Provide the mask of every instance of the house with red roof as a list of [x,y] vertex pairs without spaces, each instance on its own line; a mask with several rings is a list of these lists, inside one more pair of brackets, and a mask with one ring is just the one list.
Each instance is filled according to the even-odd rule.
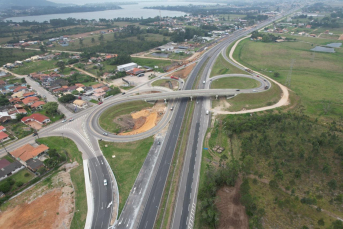
[[2,132],[6,131],[6,128],[4,126],[0,126],[0,132]]
[[29,105],[29,106],[33,104],[34,102],[39,101],[39,98],[34,96],[30,97],[28,97],[22,100],[22,101],[25,105]]
[[36,93],[34,92],[26,92],[28,93],[24,93],[23,96],[25,98],[33,96],[36,96]]
[[0,132],[0,142],[4,142],[5,141],[10,140],[9,136],[4,132]]
[[9,99],[9,102],[12,104],[17,104],[22,103],[22,102],[20,98],[13,98]]
[[27,87],[23,86],[19,86],[13,89],[13,93],[19,92],[20,91],[24,91],[28,89]]
[[31,122],[33,121],[43,125],[44,124],[49,123],[50,121],[49,117],[43,115],[38,113],[35,113],[31,115],[23,118],[21,120],[25,125],[27,122]]
[[0,80],[0,85],[6,85],[6,82],[4,80]]
[[37,101],[30,106],[30,107],[34,109],[42,109],[44,104],[46,103],[43,101]]

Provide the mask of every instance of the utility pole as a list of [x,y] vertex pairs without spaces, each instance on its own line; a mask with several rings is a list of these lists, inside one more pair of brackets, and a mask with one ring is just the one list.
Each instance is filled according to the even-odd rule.
[[296,59],[292,59],[290,69],[287,76],[286,80],[286,84],[284,84],[290,88],[291,86],[291,79],[292,71],[295,60]]

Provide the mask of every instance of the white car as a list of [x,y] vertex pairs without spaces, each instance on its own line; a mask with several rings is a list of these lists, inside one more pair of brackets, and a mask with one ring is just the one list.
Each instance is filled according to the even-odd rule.
[[104,186],[107,186],[107,179],[104,179]]
[[61,123],[64,123],[68,120],[65,119],[61,121],[63,122]]
[[253,90],[253,92],[256,92],[256,90]]

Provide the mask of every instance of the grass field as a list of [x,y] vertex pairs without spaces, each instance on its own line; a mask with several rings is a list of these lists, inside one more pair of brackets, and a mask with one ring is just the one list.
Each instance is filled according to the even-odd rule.
[[84,227],[87,214],[87,206],[85,185],[85,181],[83,168],[83,164],[82,153],[78,149],[75,143],[71,140],[67,138],[59,137],[49,137],[45,138],[39,138],[37,141],[41,144],[45,144],[51,149],[56,149],[59,153],[63,153],[66,151],[71,162],[76,161],[78,162],[79,166],[71,170],[70,174],[73,184],[75,191],[75,211],[73,219],[70,228],[75,229],[82,227]]
[[39,61],[35,61],[35,62],[24,63],[21,67],[13,69],[13,72],[17,74],[24,75],[28,75],[28,74],[40,71],[45,71],[57,68],[55,64],[56,64],[57,60],[51,60],[49,61],[43,60]]
[[[0,181],[0,185],[7,181],[7,179],[11,179],[15,181],[15,183],[11,186],[11,190],[8,192],[10,192],[18,188],[18,186],[16,185],[18,182],[22,182],[22,184],[24,184],[28,182],[34,178],[36,176],[26,168],[25,168],[23,169],[9,177],[9,178],[4,179],[5,180]],[[29,174],[27,175],[25,177],[25,174]]]
[[[117,143],[100,141],[99,143],[102,151],[114,173],[116,179],[119,187],[119,196],[120,200],[119,205],[119,216],[121,212],[129,195],[131,189],[141,168],[146,157],[153,143],[153,137],[150,137],[139,141],[126,143]],[[115,155],[115,158],[112,158],[112,155]]]
[[[290,89],[294,91],[301,99],[302,103],[305,107],[307,114],[329,118],[336,118],[343,115],[343,103],[342,105],[343,95],[342,91],[343,79],[341,76],[343,69],[343,48],[335,49],[337,53],[314,53],[309,50],[317,45],[322,45],[338,41],[332,40],[311,38],[307,37],[295,37],[299,40],[296,42],[272,43],[253,42],[246,39],[241,42],[234,53],[234,58],[241,63],[246,66],[269,76],[273,77],[274,72],[280,72],[280,77],[274,79],[285,85],[291,64],[293,58],[294,62],[291,78],[291,84]],[[324,110],[324,107],[330,108]]]
[[145,58],[141,58],[133,57],[132,60],[135,64],[136,63],[141,66],[147,66],[153,68],[156,66],[159,66],[157,67],[162,68],[171,64],[171,61],[165,60],[151,59]]
[[259,87],[261,85],[259,81],[250,78],[240,77],[228,77],[226,78],[222,78],[215,80],[211,83],[211,89],[247,89]]
[[[246,93],[240,94],[239,94],[233,98],[226,101],[232,105],[226,110],[231,111],[239,111],[243,109],[252,109],[272,105],[278,102],[281,97],[282,90],[281,92],[281,90],[276,84],[272,83],[272,87],[268,90],[263,92],[244,94]],[[217,106],[217,100],[213,100],[213,107]]]
[[226,61],[222,55],[221,53],[216,60],[214,64],[211,72],[210,77],[217,76],[217,75],[230,74],[237,73],[246,74],[244,71],[237,68]]
[[142,101],[133,101],[135,102],[131,102],[125,103],[108,108],[106,111],[102,113],[99,119],[99,123],[102,128],[107,131],[113,133],[117,133],[119,130],[119,126],[115,123],[113,121],[114,118],[122,115],[129,114],[133,112],[143,110],[141,109],[152,107],[153,105],[149,103]]

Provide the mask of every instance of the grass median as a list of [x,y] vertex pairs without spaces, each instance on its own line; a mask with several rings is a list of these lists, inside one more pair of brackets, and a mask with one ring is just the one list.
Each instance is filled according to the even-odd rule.
[[143,109],[148,108],[153,106],[153,104],[147,102],[141,101],[133,101],[135,102],[130,102],[117,105],[109,108],[102,113],[99,119],[99,125],[105,130],[112,133],[116,133],[120,130],[120,126],[113,121],[115,117],[132,113],[132,112],[139,111]]
[[249,89],[258,87],[262,84],[260,82],[252,78],[240,77],[229,77],[225,78],[221,78],[213,81],[211,85],[211,89],[237,89]]
[[71,140],[67,138],[59,137],[49,137],[45,138],[40,138],[36,140],[41,144],[45,144],[51,149],[56,149],[58,153],[63,153],[67,152],[68,156],[69,162],[78,161],[79,166],[75,168],[70,171],[71,180],[72,180],[75,191],[75,211],[73,219],[71,225],[70,229],[82,228],[84,227],[87,215],[87,206],[85,184],[84,172],[83,167],[82,153],[78,149],[75,143]]
[[[133,142],[123,143],[118,143],[101,141],[99,142],[101,149],[103,153],[110,165],[117,181],[119,190],[119,210],[118,215],[120,215],[123,208],[136,179],[139,172],[150,149],[154,141],[153,136],[145,139]],[[116,157],[111,157],[114,155]]]
[[232,65],[224,59],[224,58],[221,53],[216,60],[213,66],[210,76],[211,77],[219,75],[228,74],[233,74],[235,73],[240,74],[244,74],[246,73],[242,70]]

